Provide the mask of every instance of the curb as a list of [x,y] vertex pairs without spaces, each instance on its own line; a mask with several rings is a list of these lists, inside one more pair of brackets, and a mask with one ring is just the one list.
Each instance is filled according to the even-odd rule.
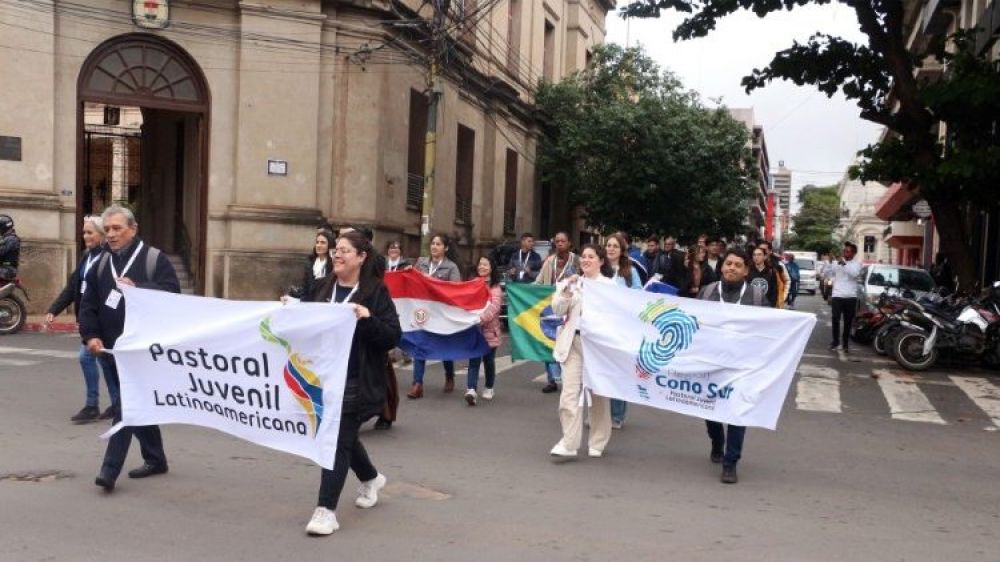
[[78,333],[78,327],[76,323],[60,322],[53,322],[46,327],[43,322],[27,322],[22,331],[39,333],[43,332],[54,333]]

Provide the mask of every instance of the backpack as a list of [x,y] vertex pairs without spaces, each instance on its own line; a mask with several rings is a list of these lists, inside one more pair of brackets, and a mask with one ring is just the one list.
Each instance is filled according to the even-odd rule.
[[[145,262],[146,281],[151,281],[154,277],[157,261],[161,251],[157,248],[149,246]],[[97,274],[99,280],[107,267],[108,261],[112,254],[109,252],[105,252],[98,265],[98,269]]]

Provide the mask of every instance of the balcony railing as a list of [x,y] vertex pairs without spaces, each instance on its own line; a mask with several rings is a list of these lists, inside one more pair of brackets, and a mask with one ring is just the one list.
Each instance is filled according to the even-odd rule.
[[473,222],[471,220],[472,214],[472,202],[471,197],[466,197],[462,195],[456,195],[455,221],[462,224],[469,225]]
[[421,211],[422,207],[424,188],[424,176],[415,174],[407,174],[406,201],[406,207],[410,210]]
[[505,210],[503,217],[503,230],[504,234],[513,234],[515,231],[515,218],[516,214],[514,210]]

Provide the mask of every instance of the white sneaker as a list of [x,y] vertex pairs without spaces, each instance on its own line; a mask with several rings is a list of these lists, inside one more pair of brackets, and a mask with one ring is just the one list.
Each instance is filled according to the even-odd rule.
[[358,490],[359,495],[354,504],[360,508],[370,508],[376,505],[378,501],[378,493],[386,484],[387,479],[383,474],[379,473],[374,479],[362,483]]
[[314,512],[306,528],[306,532],[311,535],[329,535],[339,529],[339,524],[336,518],[334,511],[323,507],[317,507]]
[[567,458],[572,458],[577,456],[577,451],[571,450],[567,448],[563,445],[561,439],[550,451],[551,456]]
[[598,458],[603,456],[603,452],[600,450],[593,448],[589,448],[588,453],[589,457]]
[[485,388],[483,393],[482,394],[482,398],[485,400],[493,400],[494,396],[494,389],[492,388]]
[[477,392],[473,389],[468,389],[465,393],[464,398],[468,406],[475,406],[477,399]]
[[622,429],[624,424],[624,421],[613,421],[612,424],[612,429],[619,430],[617,429]]

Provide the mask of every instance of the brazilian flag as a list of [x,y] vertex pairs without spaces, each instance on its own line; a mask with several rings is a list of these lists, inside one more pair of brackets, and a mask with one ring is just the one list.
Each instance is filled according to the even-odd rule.
[[555,286],[515,283],[509,283],[505,286],[508,309],[508,322],[512,345],[512,359],[550,362],[554,361],[552,353],[555,344],[556,332],[563,320],[552,312],[551,303],[555,290]]

